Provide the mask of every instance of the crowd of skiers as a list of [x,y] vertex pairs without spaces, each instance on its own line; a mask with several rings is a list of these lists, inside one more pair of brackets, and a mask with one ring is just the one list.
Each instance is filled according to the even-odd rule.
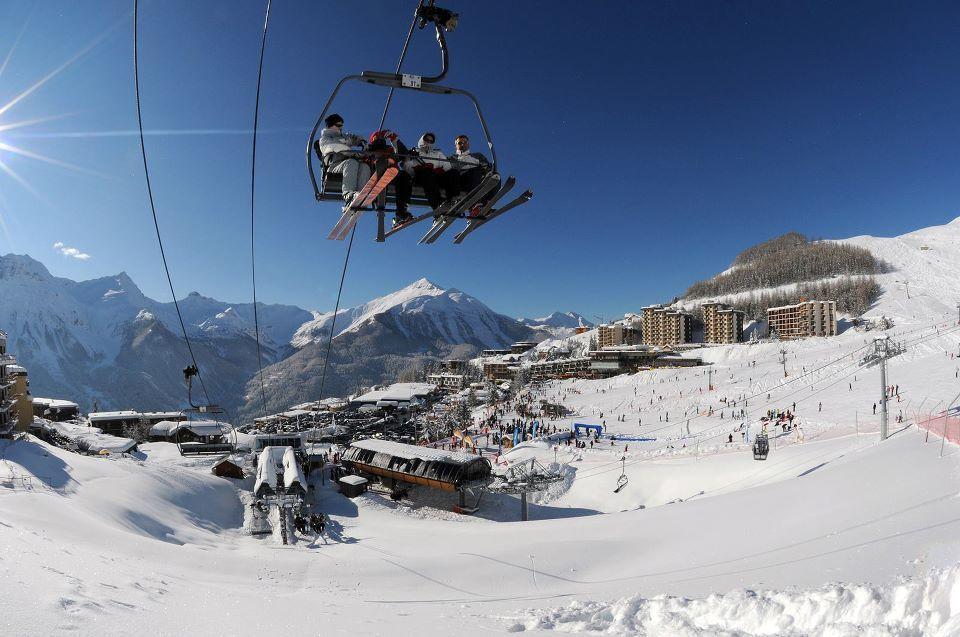
[[[435,213],[446,202],[454,202],[477,187],[491,168],[490,162],[482,153],[471,152],[469,137],[462,133],[454,139],[455,153],[449,157],[438,148],[436,135],[429,131],[422,134],[415,149],[407,148],[395,132],[387,129],[375,131],[366,139],[358,135],[344,132],[344,118],[337,113],[325,118],[325,126],[316,145],[327,172],[342,174],[342,196],[348,207],[370,178],[379,162],[398,166],[399,172],[393,180],[396,196],[395,227],[413,218],[408,209],[414,184],[422,188],[431,208]],[[482,201],[466,212],[468,216],[476,213],[482,205]]]

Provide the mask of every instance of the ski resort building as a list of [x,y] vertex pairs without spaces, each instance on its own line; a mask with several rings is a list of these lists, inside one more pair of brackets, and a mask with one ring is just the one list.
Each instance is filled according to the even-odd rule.
[[80,418],[80,409],[77,403],[70,401],[50,398],[34,397],[32,400],[33,416],[57,422],[63,422],[69,420]]
[[352,443],[343,453],[342,462],[347,468],[355,473],[377,476],[386,483],[400,482],[425,486],[446,491],[457,491],[486,484],[490,479],[492,468],[489,460],[480,456],[376,439],[364,439]]
[[743,329],[745,312],[731,308],[725,304],[718,302],[709,302],[702,305],[704,328],[704,342],[726,344],[743,342]]
[[642,308],[642,318],[643,344],[667,347],[692,342],[692,316],[684,312],[670,309],[662,305],[653,305]]
[[7,353],[7,337],[5,332],[0,331],[0,438],[10,438],[18,425],[17,416],[15,410],[15,402],[13,398],[14,386],[14,380],[8,370],[16,364],[16,359]]
[[33,400],[29,390],[29,382],[27,370],[19,365],[12,365],[7,368],[8,377],[13,380],[12,397],[15,403],[14,410],[18,422],[17,427],[17,431],[28,431],[33,422],[34,415],[33,408]]
[[583,378],[589,376],[591,371],[591,359],[587,357],[565,358],[533,363],[530,367],[530,380],[539,381],[553,379],[576,378]]
[[397,383],[370,391],[350,399],[351,406],[360,406],[369,405],[379,407],[406,407],[429,400],[437,393],[437,385],[429,383]]
[[435,385],[445,392],[457,392],[463,389],[466,385],[465,375],[459,374],[445,374],[431,374],[427,376],[427,382]]
[[803,301],[798,304],[771,308],[767,309],[769,331],[771,335],[775,334],[781,340],[788,340],[816,336],[833,336],[837,334],[836,301]]
[[510,352],[514,354],[522,354],[532,349],[537,346],[538,342],[532,342],[520,341],[522,342],[517,342],[511,345]]
[[89,425],[100,429],[103,433],[118,436],[122,436],[126,428],[131,427],[138,427],[141,423],[139,412],[129,411],[98,412],[89,414],[88,419]]
[[599,348],[641,344],[643,342],[641,329],[636,328],[619,324],[606,324],[598,326],[597,343]]
[[501,360],[487,361],[483,362],[483,373],[485,378],[494,381],[509,381],[514,378],[520,366],[515,360],[509,359],[499,359]]

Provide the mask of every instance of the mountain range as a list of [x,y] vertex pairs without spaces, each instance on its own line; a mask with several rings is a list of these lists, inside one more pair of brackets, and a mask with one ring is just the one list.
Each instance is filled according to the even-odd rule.
[[[190,361],[173,302],[159,302],[144,295],[126,273],[79,282],[51,275],[44,265],[28,256],[8,254],[0,259],[0,328],[8,334],[8,349],[29,369],[32,394],[75,400],[82,408],[159,410],[183,407],[186,401],[182,370]],[[333,326],[335,332],[323,395],[345,395],[360,386],[392,380],[406,369],[415,369],[444,357],[469,357],[482,348],[503,347],[515,341],[545,338],[545,333],[494,311],[468,294],[420,279],[399,291],[338,313],[334,327],[333,314],[308,311],[292,305],[258,304],[267,409],[273,412],[300,401],[318,399],[327,340]],[[220,404],[242,419],[262,410],[252,304],[224,302],[193,292],[178,302],[203,379],[194,397]]]

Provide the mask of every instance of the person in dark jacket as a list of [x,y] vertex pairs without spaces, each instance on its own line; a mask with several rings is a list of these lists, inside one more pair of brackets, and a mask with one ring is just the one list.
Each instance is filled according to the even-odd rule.
[[412,193],[413,180],[410,174],[402,169],[403,157],[409,156],[410,151],[403,143],[395,132],[385,129],[371,133],[367,150],[372,153],[375,161],[392,161],[400,165],[401,169],[392,182],[396,193],[396,211],[393,223],[395,227],[413,218],[407,209]]
[[[413,152],[414,157],[405,162],[406,171],[413,177],[414,183],[422,187],[427,198],[430,206],[435,212],[443,204],[445,197],[448,201],[460,195],[459,172],[454,169],[444,153],[435,147],[436,135],[431,132],[425,132],[419,140],[417,148]],[[445,191],[446,197],[441,194],[441,189]]]
[[[451,157],[457,161],[460,173],[460,185],[464,192],[468,193],[478,186],[485,175],[489,173],[492,167],[489,161],[481,152],[470,152],[470,141],[468,135],[462,134],[455,138],[456,153]],[[478,202],[468,214],[472,214],[478,211],[489,197],[489,195]]]

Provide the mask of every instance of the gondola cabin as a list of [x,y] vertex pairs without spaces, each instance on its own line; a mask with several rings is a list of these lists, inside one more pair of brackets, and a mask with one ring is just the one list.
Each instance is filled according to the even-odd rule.
[[492,468],[488,460],[480,456],[376,439],[366,439],[352,442],[342,455],[342,464],[354,473],[379,476],[386,483],[396,481],[425,486],[446,491],[456,491],[484,484],[490,481]]

